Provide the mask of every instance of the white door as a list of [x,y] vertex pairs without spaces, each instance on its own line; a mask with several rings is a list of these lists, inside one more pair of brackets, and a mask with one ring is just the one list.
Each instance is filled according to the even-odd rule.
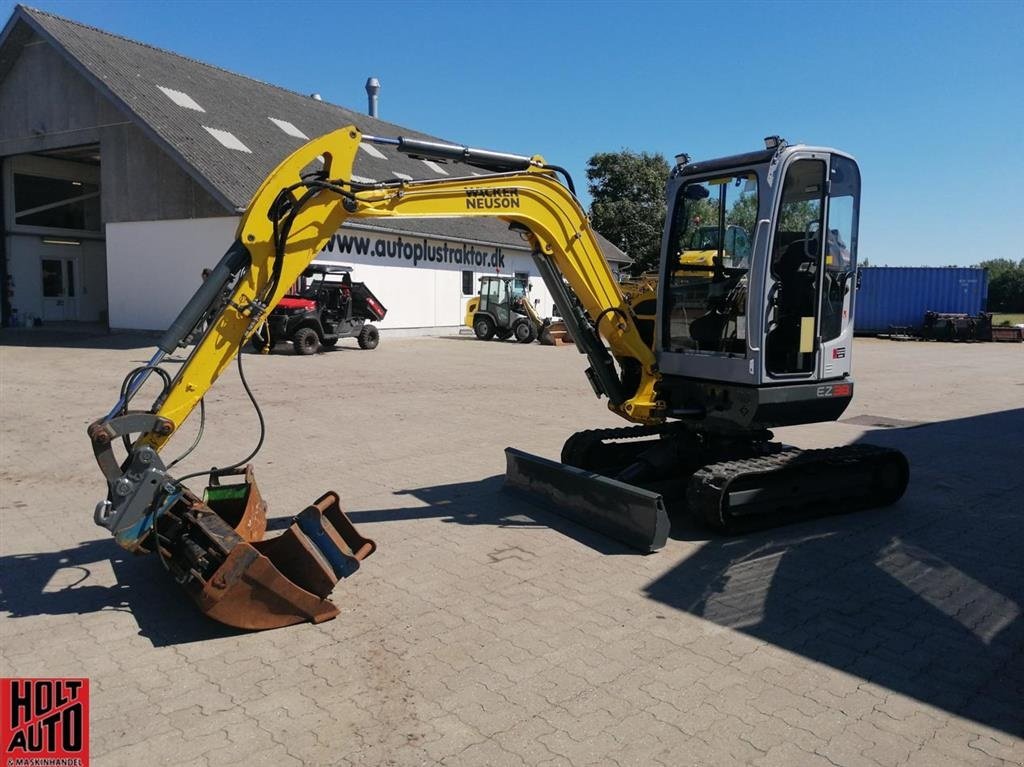
[[74,321],[78,319],[78,292],[79,278],[77,257],[45,255],[41,260],[43,299],[43,320],[51,322],[58,321]]

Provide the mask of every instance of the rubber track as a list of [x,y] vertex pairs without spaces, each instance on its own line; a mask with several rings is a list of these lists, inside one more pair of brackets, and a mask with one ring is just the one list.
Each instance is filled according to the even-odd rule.
[[[825,472],[834,474],[835,500],[827,513],[841,513],[889,505],[901,498],[909,479],[909,470],[906,459],[899,450],[871,445],[851,445],[826,449],[804,450],[786,447],[776,454],[721,462],[704,466],[692,476],[687,489],[687,503],[692,514],[713,528],[725,532],[739,532],[771,526],[797,518],[821,516],[820,503],[816,509],[800,508],[795,511],[791,504],[786,504],[787,519],[780,519],[781,514],[766,514],[740,520],[730,517],[723,502],[727,497],[731,486],[740,480],[763,476],[763,487],[770,487],[773,480],[782,481],[797,472],[808,477],[814,475],[819,481]],[[876,465],[876,476],[884,475],[886,468],[900,472],[891,487],[876,486],[867,494],[846,494],[843,480],[856,476],[858,469],[872,464]]]
[[581,466],[578,462],[594,444],[609,440],[632,439],[655,436],[676,431],[683,431],[686,427],[680,422],[670,422],[654,425],[642,425],[585,430],[574,433],[564,443],[561,454],[561,462],[583,469],[590,470],[591,466]]

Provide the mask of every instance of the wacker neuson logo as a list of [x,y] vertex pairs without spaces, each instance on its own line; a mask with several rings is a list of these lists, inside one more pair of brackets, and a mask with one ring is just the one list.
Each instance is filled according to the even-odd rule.
[[507,209],[520,207],[519,190],[515,188],[485,188],[481,189],[466,189],[466,209]]
[[0,684],[0,767],[87,767],[89,762],[89,680],[82,678],[1,678]]

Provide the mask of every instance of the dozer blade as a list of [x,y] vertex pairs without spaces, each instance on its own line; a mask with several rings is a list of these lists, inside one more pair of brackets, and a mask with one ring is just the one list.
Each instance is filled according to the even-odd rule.
[[555,513],[645,553],[657,551],[666,545],[670,525],[663,497],[659,494],[597,474],[526,453],[510,447],[505,449],[507,468],[504,487],[542,505]]
[[205,615],[230,626],[250,630],[272,629],[307,621],[318,623],[337,617],[339,610],[328,598],[338,581],[354,573],[363,559],[375,552],[375,543],[359,534],[340,507],[338,495],[330,491],[295,517],[287,531],[273,538],[263,538],[266,527],[266,508],[253,479],[251,469],[247,469],[244,483],[230,486],[213,485],[207,490],[206,503],[186,492],[176,506],[158,520],[159,556]]

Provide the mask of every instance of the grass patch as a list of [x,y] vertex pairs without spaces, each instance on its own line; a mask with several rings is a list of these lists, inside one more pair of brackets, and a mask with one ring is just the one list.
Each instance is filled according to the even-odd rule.
[[1024,324],[1024,314],[1014,313],[994,313],[992,319],[993,326],[1012,326],[1020,324]]

